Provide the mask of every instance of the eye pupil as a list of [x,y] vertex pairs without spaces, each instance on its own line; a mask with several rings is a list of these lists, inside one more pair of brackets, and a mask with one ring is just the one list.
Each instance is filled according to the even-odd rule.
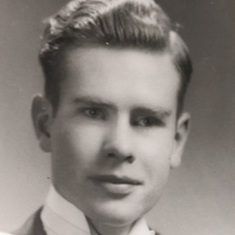
[[91,110],[90,111],[90,115],[95,116],[97,113],[97,111],[93,109]]
[[151,122],[148,118],[144,118],[146,119],[143,119],[143,125],[146,126],[151,124]]
[[86,109],[84,112],[84,114],[88,117],[92,118],[93,119],[103,119],[104,117],[104,113],[100,110],[96,108],[88,108],[90,109]]
[[149,122],[149,120],[145,118],[144,120],[144,124],[148,124]]

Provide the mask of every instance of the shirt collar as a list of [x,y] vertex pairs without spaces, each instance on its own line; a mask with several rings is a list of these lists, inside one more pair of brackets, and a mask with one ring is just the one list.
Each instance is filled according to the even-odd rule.
[[139,218],[141,219],[137,220],[129,234],[130,235],[154,235],[155,233],[155,231],[149,229],[149,228],[145,219],[143,218]]
[[[44,227],[46,231],[48,230],[52,231],[51,234],[64,235],[90,235],[90,230],[84,213],[60,195],[52,185],[50,189],[42,211],[41,217]],[[144,218],[139,218],[135,223],[129,235],[154,235],[154,231],[151,230],[150,231]]]
[[89,226],[83,213],[76,207],[60,195],[52,185],[50,189],[45,202],[41,216],[42,221],[44,226],[45,227],[55,232],[55,234],[62,235],[68,234],[69,235],[82,234],[86,235],[90,234]]

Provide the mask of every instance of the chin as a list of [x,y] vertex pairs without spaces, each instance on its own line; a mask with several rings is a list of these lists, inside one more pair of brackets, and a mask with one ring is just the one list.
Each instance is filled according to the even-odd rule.
[[139,217],[135,215],[122,214],[116,213],[115,215],[113,211],[112,213],[106,213],[100,214],[100,213],[96,215],[93,214],[91,218],[91,219],[99,222],[100,223],[114,227],[120,227],[125,226],[131,224],[137,219],[139,218]]
[[121,205],[118,203],[108,203],[108,201],[106,205],[102,205],[100,204],[91,210],[87,213],[87,216],[94,220],[102,223],[108,225],[116,227],[124,226],[132,223],[139,218],[144,215],[147,211],[137,205]]

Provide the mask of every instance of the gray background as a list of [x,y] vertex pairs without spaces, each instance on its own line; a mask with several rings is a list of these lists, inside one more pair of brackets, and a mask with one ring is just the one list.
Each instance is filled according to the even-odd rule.
[[[182,34],[190,47],[195,69],[193,80],[188,93],[187,108],[193,116],[191,135],[183,160],[182,167],[173,172],[164,195],[157,206],[148,216],[150,223],[165,235],[218,235],[235,235],[235,99],[235,0],[197,0],[193,1],[183,0],[160,0],[161,4],[173,19],[183,25]],[[50,157],[40,151],[31,125],[30,114],[31,99],[34,93],[42,90],[42,74],[37,61],[37,53],[39,46],[39,35],[43,28],[42,19],[52,14],[67,1],[63,0],[0,0],[0,230],[10,231],[16,228],[37,208],[41,205],[46,194],[50,183]]]

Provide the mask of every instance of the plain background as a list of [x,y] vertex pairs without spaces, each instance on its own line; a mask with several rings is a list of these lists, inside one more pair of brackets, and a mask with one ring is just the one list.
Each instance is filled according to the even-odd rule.
[[[161,5],[173,19],[182,25],[181,33],[190,48],[194,64],[194,75],[188,94],[186,107],[191,113],[193,118],[190,138],[183,159],[183,163],[181,167],[172,173],[169,183],[163,196],[158,205],[152,210],[148,216],[151,225],[166,235],[172,234],[177,235],[235,235],[235,106],[235,2],[231,0],[197,0],[193,1],[183,0],[160,0]],[[39,37],[43,28],[42,20],[56,11],[68,1],[62,0],[0,0],[0,230],[10,231],[16,228],[35,210],[42,204],[50,184],[50,158],[39,149],[33,130],[30,118],[31,99],[34,93],[42,91],[43,77],[37,61],[37,54],[39,46]]]

